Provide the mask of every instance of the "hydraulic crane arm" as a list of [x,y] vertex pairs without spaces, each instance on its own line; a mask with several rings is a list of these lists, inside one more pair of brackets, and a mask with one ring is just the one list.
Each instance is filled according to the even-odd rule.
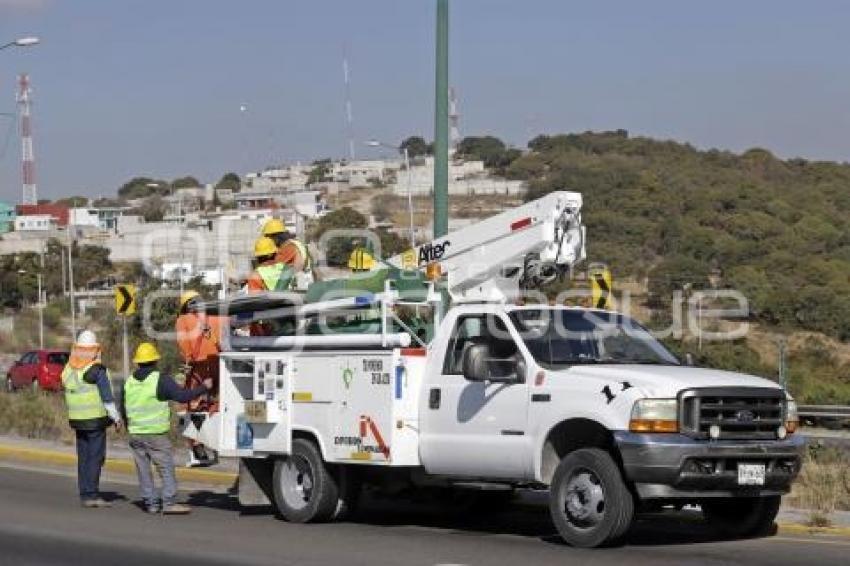
[[[585,230],[581,222],[582,197],[580,193],[559,191],[494,216],[417,247],[415,251],[418,266],[422,268],[435,261],[447,277],[449,291],[454,301],[502,301],[516,299],[522,290],[540,288],[585,258]],[[402,268],[404,261],[404,254],[390,258],[389,263]]]

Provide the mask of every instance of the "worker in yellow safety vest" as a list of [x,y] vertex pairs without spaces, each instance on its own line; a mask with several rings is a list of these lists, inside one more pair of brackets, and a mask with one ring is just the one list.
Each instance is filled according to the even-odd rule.
[[277,247],[277,254],[276,258],[281,262],[292,267],[295,272],[309,272],[312,268],[310,256],[306,245],[295,237],[280,219],[272,218],[265,223],[262,230],[262,236],[272,239]]
[[[154,343],[145,342],[137,347],[133,359],[138,368],[125,382],[123,390],[123,406],[129,434],[129,445],[135,461],[144,508],[150,513],[186,514],[192,511],[190,506],[176,502],[177,486],[172,446],[169,436],[171,425],[171,412],[169,402],[184,403],[206,394],[213,385],[209,378],[201,386],[185,390],[169,376],[161,374],[156,366],[161,357]],[[162,488],[161,500],[156,496],[151,464],[156,468],[160,476]]]
[[249,277],[247,281],[247,292],[270,291],[287,291],[293,275],[293,270],[277,258],[277,247],[269,237],[261,237],[255,242],[254,253],[256,265],[255,270]]
[[106,429],[114,423],[119,430],[122,426],[122,420],[115,404],[108,372],[100,361],[101,348],[94,333],[84,329],[78,336],[72,348],[68,362],[62,372],[61,377],[70,426],[75,430],[78,465],[78,487],[82,505],[87,508],[102,508],[112,506],[99,493],[100,476],[106,456]]

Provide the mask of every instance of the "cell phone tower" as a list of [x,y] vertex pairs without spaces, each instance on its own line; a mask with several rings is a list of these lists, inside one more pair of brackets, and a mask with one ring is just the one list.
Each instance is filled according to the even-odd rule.
[[457,150],[457,147],[461,140],[459,128],[459,123],[460,117],[455,90],[452,86],[449,89],[449,115],[450,137],[450,152],[453,153]]
[[18,76],[19,90],[17,100],[20,111],[21,139],[22,143],[22,172],[23,188],[22,205],[34,205],[38,203],[37,190],[35,179],[35,166],[33,149],[31,119],[31,93],[29,77],[26,73]]

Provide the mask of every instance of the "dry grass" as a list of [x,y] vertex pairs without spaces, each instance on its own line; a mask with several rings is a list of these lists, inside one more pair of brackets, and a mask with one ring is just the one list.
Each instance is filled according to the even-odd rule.
[[63,400],[60,395],[27,391],[14,394],[0,393],[0,433],[11,434],[27,438],[57,440],[67,443],[71,442],[74,435],[68,424]]
[[809,525],[814,526],[827,526],[830,522],[830,515],[837,510],[850,510],[850,459],[845,452],[834,449],[812,446],[803,465],[801,473],[786,501],[791,506],[809,510]]
[[[67,412],[62,394],[28,391],[10,394],[0,390],[0,434],[14,435],[25,438],[59,441],[65,444],[74,444],[75,435],[67,420]],[[173,415],[172,421],[176,424],[172,426],[170,437],[175,446],[181,446],[185,441],[180,435],[176,426],[177,416]],[[118,433],[111,426],[108,431],[109,442],[120,441],[126,437],[126,433]]]

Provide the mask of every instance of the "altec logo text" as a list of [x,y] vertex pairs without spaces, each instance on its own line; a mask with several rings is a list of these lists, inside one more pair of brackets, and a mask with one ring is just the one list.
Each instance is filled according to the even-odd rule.
[[441,243],[429,243],[423,246],[419,250],[419,263],[422,264],[440,260],[446,252],[446,248],[452,244],[448,240]]

